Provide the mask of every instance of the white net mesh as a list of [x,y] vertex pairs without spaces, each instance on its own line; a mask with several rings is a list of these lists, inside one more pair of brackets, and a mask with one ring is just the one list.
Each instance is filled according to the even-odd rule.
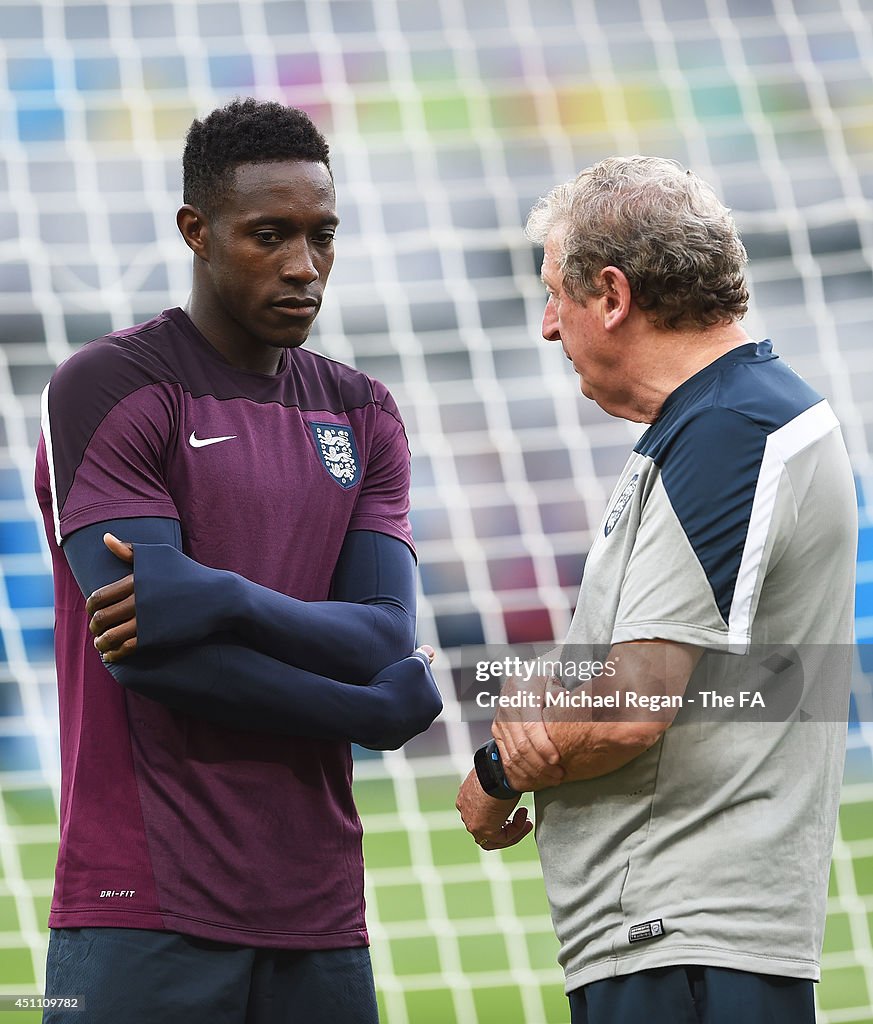
[[[861,488],[871,480],[873,277],[873,16],[866,0],[512,0],[501,4],[443,0],[313,0],[44,2],[0,3],[2,155],[0,213],[0,747],[0,993],[40,989],[56,833],[53,801],[57,780],[50,582],[30,486],[40,390],[55,364],[82,342],[185,301],[190,259],[175,230],[182,138],[192,118],[239,94],[279,99],[308,109],[331,140],[341,220],[335,271],[312,345],[386,381],[404,413],[414,456],[414,525],[421,561],[420,637],[438,647],[437,675],[447,700],[442,720],[403,752],[358,760],[358,795],[367,830],[368,906],[384,1018],[390,1023],[567,1020],[550,924],[532,840],[503,856],[481,856],[458,824],[452,799],[481,731],[462,722],[452,683],[461,644],[539,641],[560,636],[569,620],[591,534],[636,431],[575,396],[575,380],[560,351],[538,340],[543,297],[536,260],[520,228],[536,197],[603,155],[638,152],[677,157],[713,183],[737,217],[752,260],[750,334],[772,337],[779,351],[832,402],[842,422]],[[870,1021],[873,1014],[873,760],[869,725],[853,725],[819,1002],[822,1022]],[[864,509],[858,593],[858,636],[873,640],[873,534]],[[870,722],[873,710],[859,694],[859,720]]]

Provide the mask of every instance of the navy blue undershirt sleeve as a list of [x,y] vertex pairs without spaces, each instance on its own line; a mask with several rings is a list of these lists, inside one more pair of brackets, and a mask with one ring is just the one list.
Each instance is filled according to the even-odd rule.
[[415,636],[416,579],[414,557],[405,543],[387,535],[368,531],[352,531],[345,539],[335,570],[329,602],[305,602],[271,590],[234,573],[207,567],[184,555],[175,544],[134,544],[134,568],[138,645],[141,649],[192,644],[220,632],[231,631],[243,644],[298,667],[350,683],[365,683],[388,665],[413,652]]
[[[119,663],[106,666],[121,685],[175,709],[228,727],[328,739],[344,739],[378,749],[394,749],[429,726],[443,705],[425,656],[414,654],[399,660],[373,676],[366,686],[356,686],[300,669],[238,643],[228,634],[219,634],[209,641],[183,647],[135,651]],[[101,540],[106,531],[133,542],[171,546],[182,542],[177,520],[142,518],[102,522],[75,532],[64,542],[64,552],[84,596],[128,574],[131,568],[111,554]]]
[[103,542],[104,534],[111,533],[123,540],[128,539],[127,535],[135,536],[150,544],[165,544],[181,549],[181,530],[178,520],[164,517],[142,517],[127,519],[108,520],[76,531],[63,540],[63,550],[78,585],[86,598],[97,589],[123,578],[132,572],[131,566],[123,562],[110,552]]
[[430,726],[443,706],[425,655],[414,654],[386,668],[365,686],[352,685],[306,672],[240,645],[216,640],[190,647],[137,652],[107,668],[124,687],[176,710],[226,727],[319,739],[341,739],[374,749],[396,749]]

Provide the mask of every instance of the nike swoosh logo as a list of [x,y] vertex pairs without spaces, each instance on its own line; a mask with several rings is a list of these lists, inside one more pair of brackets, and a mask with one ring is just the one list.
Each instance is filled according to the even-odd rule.
[[199,439],[196,436],[196,431],[192,431],[188,441],[192,448],[200,448],[228,440],[235,439],[238,435],[231,435]]

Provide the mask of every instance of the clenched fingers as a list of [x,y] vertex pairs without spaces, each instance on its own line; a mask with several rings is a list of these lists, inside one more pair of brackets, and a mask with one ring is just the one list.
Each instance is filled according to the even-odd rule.
[[136,617],[95,637],[94,642],[95,648],[104,656],[104,660],[115,660],[129,653],[137,647],[137,628]]
[[560,753],[549,738],[545,727],[541,721],[508,721],[497,718],[492,727],[492,734],[497,742],[506,777],[512,787],[520,791],[536,790],[559,784],[566,773],[560,764]]
[[[134,578],[132,574],[118,581],[100,588],[92,593],[86,601],[86,612],[93,618],[97,612],[106,609],[111,609],[113,606],[123,604],[134,596]],[[104,617],[103,621],[113,625],[116,620],[111,620]],[[92,632],[100,632],[92,628]]]
[[496,834],[477,839],[477,844],[484,850],[488,851],[508,848],[516,844],[532,831],[533,824],[528,817],[528,811],[526,807],[518,807],[510,819],[503,824]]

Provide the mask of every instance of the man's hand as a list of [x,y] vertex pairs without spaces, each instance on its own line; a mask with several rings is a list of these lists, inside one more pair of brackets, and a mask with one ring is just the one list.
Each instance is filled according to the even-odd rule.
[[427,657],[428,663],[432,665],[435,658],[435,651],[433,647],[427,644],[423,644],[418,647],[414,653],[422,653]]
[[[130,574],[122,579],[97,590],[86,600],[86,610],[90,617],[89,629],[94,636],[94,645],[105,662],[117,662],[136,649],[137,644],[134,576]],[[109,532],[103,538],[105,546],[117,557],[128,564],[133,564],[133,545],[121,541]]]
[[533,828],[533,824],[528,818],[527,808],[521,807],[511,814],[519,798],[499,800],[487,795],[482,789],[475,772],[473,770],[461,785],[456,802],[456,806],[466,827],[481,848],[488,851],[507,848],[520,842]]
[[497,743],[506,778],[512,788],[521,791],[534,791],[558,785],[565,778],[565,771],[560,762],[560,752],[550,737],[542,718],[544,694],[549,684],[546,679],[538,679],[526,684],[517,685],[511,680],[503,687],[502,696],[520,692],[532,698],[533,707],[500,707],[492,726],[492,734]]
[[[670,726],[678,711],[676,706],[650,707],[636,704],[640,697],[663,698],[683,695],[692,673],[703,653],[701,648],[676,642],[656,639],[641,641],[629,641],[613,645],[605,662],[613,667],[613,675],[600,675],[571,693],[587,692],[592,695],[620,693],[617,707],[588,708],[556,704],[547,710],[545,717],[548,734],[561,752],[561,763],[566,773],[564,781],[574,781],[598,777],[619,769],[652,747]],[[626,698],[631,693],[636,698],[632,705]]]

